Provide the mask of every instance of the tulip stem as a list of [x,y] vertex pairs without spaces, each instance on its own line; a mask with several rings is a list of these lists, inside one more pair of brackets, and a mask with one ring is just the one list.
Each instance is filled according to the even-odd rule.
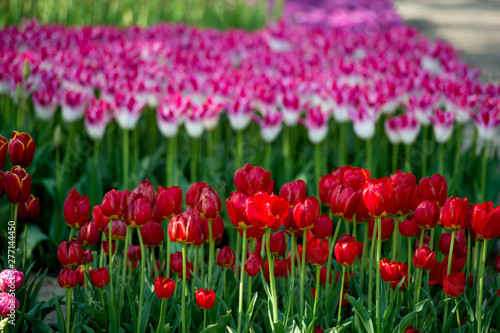
[[161,302],[160,312],[159,323],[157,328],[156,333],[159,333],[161,328],[163,325],[163,311],[164,307],[165,299],[162,299]]
[[[70,231],[69,241],[71,241],[72,237],[73,239],[75,229],[76,228],[72,227],[71,226]],[[19,206],[15,205],[15,221],[17,221],[17,207]]]
[[212,224],[211,220],[208,221],[209,235],[209,257],[208,276],[208,284],[211,288],[212,282],[212,270],[214,255],[214,244],[212,232]]
[[[319,184],[318,182],[321,177],[322,167],[323,167],[321,159],[322,156],[321,151],[321,143],[318,143],[314,145],[314,154],[315,158],[314,169],[314,183],[316,184],[317,188],[315,188],[316,193],[320,192],[319,191]],[[285,159],[285,165],[292,165],[291,161],[289,159]],[[291,178],[287,178],[288,181]]]
[[327,285],[330,285],[330,280],[329,280],[331,269],[331,264],[334,246],[335,246],[336,240],[340,231],[340,227],[342,223],[342,219],[338,219],[336,228],[333,236],[330,242],[329,253],[327,264],[326,281]]
[[243,130],[237,130],[236,133],[237,146],[236,157],[235,161],[236,163],[235,169],[242,167],[243,159]]
[[392,171],[395,172],[397,171],[398,167],[398,158],[399,148],[399,144],[393,144],[392,154],[393,152],[392,159]]
[[367,140],[366,141],[366,152],[367,164],[367,168],[370,172],[373,177],[375,173],[373,169],[373,155],[372,144],[372,140],[371,138]]
[[[452,260],[454,248],[455,238],[455,230],[452,231],[452,236],[450,246],[448,257],[447,273],[446,274],[447,276],[450,275],[451,271],[452,264]],[[444,308],[444,324],[447,320],[448,312],[448,307],[449,303],[447,301]],[[477,311],[477,307],[476,310]],[[476,313],[477,316],[477,312]]]
[[[483,298],[484,282],[484,278],[485,264],[487,252],[487,246],[488,240],[484,239],[482,246],[482,254],[479,263],[479,269],[478,278],[479,288],[479,292],[477,296],[476,309],[476,316],[478,324],[478,332],[481,332],[482,326],[482,310]],[[466,281],[468,278],[466,276]]]
[[461,324],[459,310],[458,306],[458,302],[457,298],[455,298],[456,312],[457,321],[458,325],[458,329],[459,333],[463,332],[461,330],[461,326],[462,326]]
[[67,290],[66,288],[66,305],[67,309],[66,324],[66,332],[69,333],[71,332],[71,319],[70,321],[71,316],[71,312],[72,294],[72,288],[68,288]]
[[461,182],[461,175],[462,171],[460,167],[460,157],[461,152],[462,140],[463,124],[460,123],[456,132],[456,148],[454,165],[453,188],[456,189]]
[[[238,319],[238,326],[237,333],[241,332],[243,308],[244,285],[245,274],[244,271],[244,264],[246,259],[247,247],[247,243],[248,243],[246,238],[247,228],[243,229],[243,240],[242,249],[241,260],[240,267],[241,265],[240,274],[240,285],[239,296]],[[251,297],[250,293],[249,298]]]
[[375,249],[376,239],[378,224],[376,223],[375,222],[374,227],[372,233],[371,245],[370,247],[369,268],[369,274],[368,295],[368,310],[371,311],[372,309],[372,305],[373,285],[373,275],[374,271],[372,265],[373,265],[373,261]]
[[150,247],[150,256],[152,272],[154,278],[159,275],[159,271],[157,275],[158,268],[156,262],[155,254],[154,249],[153,247]]
[[[411,237],[408,237],[408,276],[410,276],[412,261],[412,254],[413,256],[412,247],[412,241]],[[409,287],[409,280],[408,282],[408,289]]]
[[338,314],[337,327],[339,327],[341,322],[341,313],[343,296],[343,292],[345,280],[345,267],[346,266],[342,265],[342,274],[341,287],[339,300],[338,309],[339,307]]
[[182,247],[182,251],[183,273],[183,277],[182,292],[181,296],[182,316],[182,333],[186,333],[186,313],[185,300],[187,285],[187,277],[186,264],[187,248],[187,244],[183,242]]
[[[269,243],[270,245],[270,237],[271,229],[267,227],[266,234],[266,242],[267,258],[269,265],[269,276],[271,288],[271,292],[273,311],[273,321],[272,319],[273,324],[272,325],[274,329],[274,322],[278,321],[279,320],[278,316],[277,299],[275,282],[274,273],[274,261],[271,255],[270,248]],[[303,289],[301,295],[303,296]]]
[[191,161],[190,168],[190,177],[191,183],[192,183],[196,182],[197,178],[197,169],[198,147],[198,143],[199,139],[197,138],[193,138],[192,141]]
[[[466,280],[468,281],[469,276],[470,272],[470,256],[471,248],[471,238],[470,231],[467,231],[467,250],[466,275]],[[469,283],[466,283],[466,287],[468,284]]]
[[316,311],[320,293],[320,270],[321,266],[320,265],[316,265],[316,284],[315,297],[313,311],[313,320],[316,320]]
[[[142,312],[144,300],[145,278],[145,273],[146,253],[146,249],[141,235],[140,228],[137,228],[137,232],[140,244],[141,250],[141,280],[140,287],[139,306],[137,328],[137,333],[140,333],[141,322],[142,316]],[[186,274],[184,269],[184,274],[183,278],[185,279]],[[184,304],[183,305],[183,311],[185,311]],[[111,270],[109,275],[111,276]],[[111,284],[111,277],[110,281]],[[184,267],[185,270],[185,264]],[[184,320],[183,321],[184,326]],[[183,300],[184,302],[184,297]]]
[[[204,282],[204,278],[205,270],[204,271],[205,265],[205,258],[204,253],[205,243],[202,243],[200,247],[200,259],[199,257],[200,263],[200,279],[203,283]],[[170,255],[169,256],[170,258]]]
[[121,276],[122,280],[120,290],[120,303],[118,304],[122,304],[124,296],[124,287],[126,279],[127,269],[128,252],[128,248],[130,240],[131,233],[130,232],[130,227],[127,226],[125,237],[124,256],[122,263],[123,261],[122,274]]
[[[249,276],[248,278],[248,282],[247,293],[248,294],[247,299],[247,309],[251,306],[252,298],[252,283],[253,277]],[[242,264],[242,269],[244,269],[244,267]],[[293,293],[292,294],[293,296]]]
[[405,147],[405,172],[411,172],[411,165],[410,161],[411,149],[411,144],[406,144]]
[[487,176],[488,156],[488,142],[485,142],[484,144],[483,159],[482,163],[481,184],[481,200],[478,202],[482,202],[486,201],[486,182]]
[[108,327],[107,310],[106,312],[105,299],[103,289],[104,288],[99,288],[100,290],[102,303],[103,305],[103,311],[105,318],[105,327]]
[[296,243],[296,239],[294,236],[294,232],[292,232],[291,241],[291,277],[294,278],[295,276],[295,252],[297,247]]
[[114,258],[112,250],[112,223],[113,219],[109,219],[109,225],[108,236],[109,234],[108,241],[108,245],[109,265],[109,272],[110,280],[109,284],[111,293],[110,294],[111,303],[113,303],[113,258]]
[[300,318],[304,318],[304,292],[305,272],[306,268],[305,264],[306,254],[307,239],[306,232],[304,232],[303,237],[302,256],[301,260],[300,285]]
[[176,170],[177,148],[177,137],[173,137],[168,139],[167,138],[166,153],[167,162],[166,165],[166,186],[173,186],[175,181],[176,175]]
[[127,189],[129,184],[128,185],[129,175],[129,131],[127,130],[123,130],[123,183],[124,189]]
[[[99,263],[99,267],[103,267],[104,263],[104,253],[103,246],[100,246]],[[106,241],[107,239],[107,237],[105,235],[104,230],[102,233],[102,241]]]
[[439,145],[438,152],[438,172],[440,175],[444,175],[444,143],[440,143]]
[[25,224],[24,233],[23,253],[23,263],[22,267],[24,268],[26,267],[27,255],[27,234],[28,224]]
[[270,170],[271,166],[271,157],[272,149],[271,144],[266,142],[265,145],[265,150],[264,163],[264,167],[266,170]]
[[365,277],[366,261],[368,246],[367,246],[369,238],[369,228],[367,223],[365,223],[365,230],[363,248],[362,258],[361,267],[361,280],[360,285],[362,290],[363,289]]
[[206,318],[207,314],[206,316],[207,311],[208,310],[204,309],[204,330],[206,327]]
[[[421,177],[425,177],[426,175],[427,169],[426,171],[427,163],[427,156],[429,152],[428,152],[426,148],[424,148],[422,152],[421,171]],[[422,147],[426,147],[429,135],[428,136],[430,126],[424,124],[423,128],[422,143]]]
[[[283,182],[290,181],[292,176],[290,175],[292,174],[291,170],[292,164],[293,166],[290,156],[290,129],[286,124],[283,128],[283,148],[284,170],[284,177],[285,181]],[[315,145],[315,155],[316,157],[315,164],[319,163],[316,154],[316,146],[318,145]],[[318,166],[316,164],[314,167],[315,173],[315,178],[317,174],[317,170]]]
[[[377,328],[377,333],[379,333],[381,328],[380,325],[380,294],[381,290],[380,277],[380,271],[381,251],[381,247],[382,243],[381,236],[382,232],[381,227],[381,217],[377,217],[376,220],[379,232],[377,233],[378,235],[377,246],[377,256],[376,263],[377,267],[376,286],[376,306]],[[410,274],[408,271],[408,275]]]

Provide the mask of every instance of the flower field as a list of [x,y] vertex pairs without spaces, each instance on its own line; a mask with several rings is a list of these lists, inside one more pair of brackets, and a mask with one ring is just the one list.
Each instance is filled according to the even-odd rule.
[[[458,51],[444,41],[432,41],[402,22],[389,1],[278,1],[267,9],[265,1],[226,7],[195,0],[192,13],[174,1],[169,8],[141,6],[125,0],[121,7],[82,4],[81,16],[75,15],[76,4],[69,0],[64,10],[47,12],[33,2],[7,4],[0,34],[0,201],[1,226],[0,330],[11,332],[492,332],[500,329],[500,279],[498,187],[500,183],[496,137],[500,123],[500,85],[480,81],[479,71],[460,60]],[[46,275],[56,276],[66,295],[54,294],[50,301],[38,301]]]

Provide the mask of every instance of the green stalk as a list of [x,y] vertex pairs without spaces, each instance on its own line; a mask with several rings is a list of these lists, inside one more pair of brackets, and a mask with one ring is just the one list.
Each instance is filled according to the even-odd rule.
[[122,273],[121,277],[123,280],[121,284],[120,293],[120,299],[119,297],[120,303],[118,304],[122,304],[124,296],[124,287],[126,278],[127,270],[128,251],[128,247],[130,240],[131,234],[130,230],[131,228],[127,226],[125,238],[124,257],[123,261]]
[[242,250],[241,259],[240,280],[239,302],[238,315],[238,332],[241,332],[242,317],[243,311],[243,306],[244,284],[245,276],[244,269],[244,265],[246,258],[247,248],[247,244],[246,235],[247,229],[243,229],[243,239]]
[[[236,245],[235,259],[240,258],[241,244],[241,239],[237,230],[233,230],[235,231]],[[238,271],[238,260],[235,260],[235,266],[234,264],[235,272]],[[241,263],[241,265],[244,265],[244,263]]]
[[[73,239],[75,228],[71,227],[73,228],[70,228],[70,232],[69,241],[71,241],[72,237]],[[16,204],[15,213],[16,218],[17,216],[17,206]]]
[[[408,276],[410,276],[411,267],[412,263],[412,254],[413,256],[412,247],[412,242],[411,237],[408,237]],[[408,280],[408,288],[410,287],[409,282]]]
[[127,130],[123,130],[123,186],[126,190],[128,188],[129,174],[129,131]]
[[[338,318],[336,327],[340,327],[339,326],[341,322],[341,313],[343,296],[343,292],[345,280],[345,267],[346,266],[342,265],[342,274],[341,287],[339,300],[338,311]],[[378,300],[377,301],[378,303]]]
[[161,301],[160,314],[159,323],[157,328],[156,333],[159,333],[161,328],[162,326],[163,328],[163,311],[164,307],[165,299],[162,299]]
[[367,168],[370,172],[373,177],[375,174],[375,170],[373,170],[373,155],[372,144],[372,140],[371,138],[367,140],[366,141],[366,152],[367,164]]
[[479,292],[477,296],[476,309],[476,316],[478,324],[478,333],[482,332],[482,308],[483,300],[484,280],[485,264],[486,260],[487,250],[487,244],[488,240],[484,239],[482,247],[482,254],[479,263],[479,273],[478,278],[479,288]]
[[[452,263],[452,257],[454,248],[455,236],[455,230],[452,231],[452,236],[450,246],[448,258],[447,273],[446,275],[450,275],[451,271]],[[446,322],[448,314],[448,301],[445,305],[444,312],[444,321],[442,322]],[[477,312],[477,307],[476,310]]]
[[482,164],[481,183],[481,198],[480,202],[485,202],[486,200],[486,185],[488,160],[488,144],[486,141],[484,145],[483,158]]
[[159,275],[158,268],[156,263],[155,252],[153,247],[150,247],[150,258],[151,262],[152,272],[154,278]]
[[361,269],[361,279],[360,283],[361,289],[363,289],[365,277],[366,261],[368,246],[367,246],[369,238],[369,228],[367,223],[365,223],[364,243],[362,256]]
[[459,333],[461,333],[461,326],[462,326],[461,324],[459,311],[457,298],[455,298],[456,312],[457,321]]
[[99,198],[103,197],[102,196],[100,192],[99,186],[99,182],[98,178],[100,174],[99,169],[99,156],[100,140],[96,140],[94,143],[93,156],[93,160],[94,174],[93,172],[91,179],[92,183],[91,186],[92,188],[91,192],[92,196],[92,200],[91,201],[93,205],[95,205],[99,203]]
[[205,308],[204,310],[204,330],[206,327],[206,321],[207,313],[206,315],[207,310]]
[[[167,242],[166,259],[167,264],[166,269],[166,277],[170,277],[170,266],[171,262],[170,258],[171,250],[171,240],[169,236],[167,236]],[[170,223],[170,219],[169,218],[168,223]]]
[[347,124],[343,123],[339,123],[339,127],[338,152],[338,166],[342,166],[346,164],[346,146],[348,145],[347,130]]
[[186,314],[185,299],[187,288],[187,281],[186,276],[187,274],[186,267],[187,245],[188,244],[184,243],[182,245],[182,250],[183,272],[183,277],[182,292],[181,296],[182,318],[181,317],[182,324],[182,333],[186,333]]
[[397,245],[399,230],[398,231],[399,220],[400,218],[396,216],[394,217],[395,223],[395,227],[393,231],[392,239],[391,250],[392,256],[394,260],[397,260],[396,254],[398,251]]
[[192,142],[191,160],[190,169],[190,177],[191,183],[193,183],[197,181],[197,166],[198,160],[197,162],[198,154],[198,143],[199,139],[193,137]]
[[398,167],[398,158],[399,148],[399,144],[394,144],[393,146],[392,153],[393,151],[392,158],[392,171],[395,172],[397,171]]
[[208,221],[209,231],[209,257],[208,276],[208,284],[211,288],[212,284],[212,271],[214,255],[215,248],[214,247],[214,243],[212,229],[212,225],[211,220]]
[[[470,273],[470,262],[471,242],[471,236],[469,230],[467,233],[467,253],[466,272],[466,279],[468,282],[468,278]],[[468,285],[468,284],[469,283],[465,284]]]
[[305,267],[306,252],[307,238],[305,234],[304,234],[303,238],[302,257],[301,262],[300,283],[300,303],[299,301],[300,307],[300,318],[304,318],[304,291],[305,275],[306,265]]
[[237,149],[236,154],[236,158],[235,160],[236,164],[236,168],[234,169],[240,168],[244,165],[242,165],[243,161],[243,131],[241,130],[237,131],[236,130]]
[[200,278],[203,283],[205,275],[205,269],[204,269],[206,265],[205,262],[205,257],[204,252],[205,244],[203,243],[200,247],[200,266],[201,270],[200,274]]
[[411,146],[410,144],[406,144],[405,147],[405,172],[411,172],[411,165],[410,160],[411,150]]
[[[316,193],[320,192],[319,191],[319,184],[318,182],[321,176],[321,171],[323,166],[321,163],[321,156],[322,158],[321,149],[321,144],[315,144],[314,147],[315,164],[314,165],[314,176],[315,176],[314,181],[316,188]],[[292,164],[290,159],[285,159],[285,165],[290,165]],[[290,176],[287,180],[288,180],[292,179],[291,178]]]
[[271,156],[272,148],[270,143],[265,143],[265,152],[264,167],[266,170],[270,170],[271,166]]
[[297,246],[296,242],[297,242],[296,238],[295,238],[293,233],[292,232],[291,241],[291,277],[294,278],[295,276],[295,253]]
[[[247,309],[251,306],[252,296],[252,280],[253,278],[249,276],[249,278],[247,290],[248,295],[247,300]],[[242,267],[243,269],[243,266]]]
[[165,151],[167,161],[166,166],[166,182],[167,186],[173,186],[175,182],[176,177],[177,145],[177,137],[174,137],[167,139],[166,149],[166,153]]
[[[137,228],[137,232],[140,244],[141,250],[141,281],[140,286],[139,307],[138,316],[137,329],[137,333],[140,333],[140,331],[144,300],[145,277],[146,248],[143,242],[142,236],[139,228]],[[183,266],[184,272],[183,278],[185,279],[186,276],[185,271],[185,261]],[[185,311],[184,304],[183,305],[183,311]],[[182,286],[185,287],[185,282]],[[183,254],[183,258],[185,258],[184,253]],[[184,319],[183,324],[184,326]]]
[[[377,328],[377,333],[380,333],[380,317],[381,319],[380,312],[380,294],[381,290],[380,277],[381,279],[380,272],[381,250],[382,241],[381,240],[381,217],[377,217],[376,220],[380,232],[378,232],[377,249],[377,256],[376,263],[377,267],[376,286],[376,306]],[[408,268],[408,271],[410,271],[410,268]],[[408,272],[409,276],[410,272]]]
[[461,181],[462,171],[460,167],[460,156],[461,152],[462,140],[463,124],[459,124],[458,127],[456,137],[456,148],[454,166],[454,177],[453,175],[454,183],[454,189],[458,188],[459,184],[461,184]]
[[112,223],[113,219],[109,219],[109,229],[108,233],[109,237],[108,247],[109,263],[109,283],[111,294],[110,292],[111,303],[113,303],[113,290],[114,292],[113,285],[113,269],[114,271],[113,264],[113,259],[114,257],[112,251]]
[[[286,124],[283,128],[283,149],[284,171],[284,176],[285,182],[291,180],[292,176],[291,177],[292,172],[291,168],[292,166],[292,162],[290,156],[290,129]],[[317,169],[316,171],[317,167],[315,164],[315,176]],[[316,151],[315,149],[315,153],[316,155]],[[316,162],[317,164],[317,159]]]
[[341,219],[337,220],[337,225],[333,236],[331,240],[330,241],[329,251],[329,255],[327,263],[326,282],[326,285],[330,286],[330,280],[329,280],[331,269],[332,256],[337,237],[340,230],[340,227],[342,223]]
[[[427,163],[427,153],[428,153],[424,148],[422,156],[421,173],[421,174],[423,178],[426,174],[427,170],[426,171]],[[431,126],[426,125],[422,127],[424,128],[423,129],[422,146],[425,147],[428,140],[429,134],[428,136],[429,128]]]
[[108,327],[108,321],[106,308],[105,303],[105,299],[103,291],[103,288],[99,288],[100,290],[101,296],[103,307],[103,311],[105,318],[105,327]]
[[270,228],[267,228],[266,233],[266,238],[267,244],[266,248],[267,252],[267,257],[269,264],[269,276],[271,288],[272,303],[273,309],[273,325],[272,325],[274,328],[274,322],[275,322],[279,320],[278,316],[277,299],[275,282],[274,273],[274,261],[271,255],[270,250],[269,243],[270,245]]
[[[438,157],[438,172],[440,175],[444,175],[444,143],[440,143],[442,144],[439,144]],[[421,176],[425,176],[424,174]]]
[[373,261],[375,249],[376,239],[378,225],[379,224],[375,223],[372,234],[370,253],[369,262],[369,271],[368,298],[368,310],[370,311],[372,310],[372,306],[373,284]]
[[72,294],[72,288],[68,288],[70,289],[66,289],[66,306],[67,310],[66,323],[66,332],[69,333],[71,332],[71,319],[70,321],[71,316],[71,312]]
[[317,319],[316,318],[316,312],[319,296],[320,298],[320,270],[321,266],[320,265],[316,265],[316,284],[315,297],[313,311],[313,320]]

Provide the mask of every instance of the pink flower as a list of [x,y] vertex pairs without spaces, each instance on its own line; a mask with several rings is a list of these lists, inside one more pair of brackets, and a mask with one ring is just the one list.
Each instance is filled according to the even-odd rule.
[[306,120],[300,119],[300,123],[306,127],[308,131],[308,137],[312,144],[316,144],[321,143],[325,138],[327,134],[328,130],[328,124],[329,114],[322,113],[320,106],[311,108],[310,106],[306,110]]
[[497,128],[500,123],[500,116],[499,118],[500,110],[498,109],[494,110],[490,110],[482,109],[477,114],[473,113],[471,115],[475,122],[476,128],[479,136],[482,140],[489,141],[493,140]]
[[433,124],[434,134],[435,138],[438,143],[443,143],[447,142],[450,138],[452,134],[453,130],[453,125],[456,115],[457,114],[447,111],[442,111],[439,109],[437,109],[434,116],[430,118]]
[[367,140],[373,138],[375,134],[375,115],[369,112],[363,107],[361,107],[356,111],[350,110],[349,115],[353,121],[354,131],[357,136],[364,140]]
[[182,116],[185,112],[189,105],[189,99],[184,97],[180,94],[176,94],[168,95],[166,98],[162,99],[158,108],[156,115],[158,127],[163,136],[169,138],[177,136],[179,126],[182,121]]
[[140,116],[142,110],[145,106],[145,104],[138,101],[134,96],[132,92],[118,92],[114,98],[114,112],[115,118],[121,128],[125,130],[133,130],[136,126]]
[[91,139],[96,140],[101,140],[104,136],[106,127],[111,118],[111,105],[107,102],[103,100],[98,100],[92,97],[89,107],[85,111],[85,127],[88,134]]
[[43,121],[48,121],[52,119],[57,108],[59,101],[58,97],[55,91],[51,89],[45,89],[38,90],[33,93],[33,101],[35,113],[38,118]]
[[272,111],[268,108],[263,118],[261,118],[255,115],[252,119],[259,124],[261,128],[261,133],[262,139],[266,142],[271,142],[275,140],[281,131],[282,125],[283,114],[277,111]]

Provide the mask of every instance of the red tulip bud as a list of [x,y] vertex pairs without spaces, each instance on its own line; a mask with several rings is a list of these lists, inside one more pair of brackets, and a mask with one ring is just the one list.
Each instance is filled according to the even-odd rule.
[[245,273],[252,277],[258,274],[263,266],[263,260],[259,253],[251,253],[247,259],[246,260],[244,266]]
[[306,250],[306,255],[312,264],[321,266],[325,264],[330,254],[329,251],[329,240],[323,240],[317,239],[307,245]]
[[88,264],[92,263],[93,259],[93,255],[91,250],[86,250],[84,251],[83,252],[83,258],[84,258],[83,262],[84,264]]
[[442,175],[436,174],[430,177],[425,177],[420,180],[418,187],[419,192],[419,196],[421,200],[430,201],[435,201],[441,207],[443,206],[446,200],[448,191],[446,179]]
[[182,190],[178,186],[174,186],[167,188],[163,188],[160,186],[158,191],[157,200],[157,206],[160,212],[164,219],[171,218],[172,216],[180,214],[182,211]]
[[[285,254],[286,248],[287,247],[286,240],[285,232],[283,231],[276,231],[278,232],[273,232],[270,234],[270,238],[269,247],[271,255],[275,256],[281,256]],[[266,246],[267,248],[267,243]]]
[[[107,241],[101,241],[101,246],[106,256],[109,256],[109,240]],[[111,240],[111,249],[113,254],[115,254],[118,249],[116,245],[116,241]]]
[[248,196],[246,194],[237,192],[232,192],[230,196],[226,201],[226,207],[230,221],[235,227],[240,229],[249,228],[252,226],[246,215],[246,209]]
[[172,297],[175,290],[175,281],[174,281],[170,278],[165,278],[158,276],[160,277],[157,277],[154,283],[154,288],[155,292],[159,299],[168,299]]
[[208,310],[212,308],[215,302],[215,294],[213,290],[207,290],[200,288],[196,293],[196,299],[197,305],[201,308]]
[[104,286],[108,285],[109,281],[109,272],[107,268],[106,267],[102,267],[95,270],[91,270],[89,273],[91,279],[92,285],[93,285],[98,288],[104,288]]
[[154,187],[150,182],[150,181],[146,179],[142,181],[141,181],[137,187],[133,190],[133,193],[139,194],[140,193],[146,201],[150,206],[150,207],[154,207],[156,204],[156,192]]
[[476,239],[480,241],[484,239],[488,240],[496,238],[500,235],[500,207],[493,208],[493,202],[488,202],[481,204],[475,204],[472,215],[472,226],[476,234]]
[[83,263],[83,251],[78,241],[74,238],[69,241],[65,241],[61,242],[58,248],[57,255],[58,259],[62,266],[67,267],[71,267],[79,265]]
[[319,217],[319,201],[314,197],[306,197],[303,202],[299,203],[294,207],[293,212],[293,217],[296,224],[301,230],[305,230],[310,229],[315,227],[318,221]]
[[198,193],[198,189],[201,188],[208,187],[208,184],[204,182],[198,182],[191,185],[186,194],[186,206],[189,207],[196,207],[197,203]]
[[302,180],[298,180],[292,182],[286,183],[280,188],[279,196],[289,202],[291,209],[297,204],[305,199],[307,194],[306,189],[306,183]]
[[150,221],[152,216],[152,210],[146,199],[140,194],[131,194],[128,200],[129,200],[125,213],[124,218],[126,224],[130,227],[134,228],[141,227]]
[[88,196],[83,196],[76,191],[76,189],[72,189],[69,193],[67,198],[64,204],[64,217],[67,225],[72,228],[79,228],[87,223],[89,219],[91,210],[90,202]]
[[372,179],[368,180],[364,183],[362,195],[363,200],[370,214],[375,217],[380,217],[388,215],[391,211],[391,199],[393,191],[393,187],[392,183],[389,178],[385,177],[378,179]]
[[439,217],[439,207],[436,201],[422,201],[417,207],[413,216],[415,222],[420,229],[430,229],[434,228],[437,224]]
[[327,174],[323,176],[322,176],[319,181],[319,197],[322,204],[322,205],[326,206],[330,206],[330,203],[331,195],[334,189],[339,185],[341,185],[341,182],[339,178],[331,174]]
[[[126,223],[120,220],[114,220],[112,221],[111,232],[111,239],[116,240],[124,240],[126,236],[127,227]],[[106,237],[110,238],[109,231],[109,223],[105,226],[104,231]]]
[[270,196],[274,189],[274,183],[271,178],[271,173],[260,166],[255,166],[254,168],[251,164],[247,164],[242,168],[237,170],[234,177],[234,184],[238,192],[244,193],[249,196],[253,196],[259,192],[267,192]]
[[[381,240],[384,241],[388,240],[392,235],[394,230],[395,224],[394,219],[385,217],[381,219]],[[369,227],[369,231],[368,235],[370,239],[372,239],[374,227],[375,225],[375,218],[370,219]],[[377,228],[376,237],[378,240],[378,234],[379,230]]]
[[344,187],[344,185],[338,185],[332,192],[330,202],[330,209],[333,215],[339,218],[351,220],[353,219],[353,215],[355,214],[361,199],[361,192],[348,187]]
[[333,232],[333,222],[331,218],[326,214],[321,214],[319,217],[317,225],[312,229],[311,229],[314,236],[320,239],[328,239],[332,236]]
[[428,248],[419,248],[421,249],[416,249],[414,255],[413,260],[413,264],[418,268],[425,270],[430,270],[434,265],[436,253],[431,250]]
[[193,244],[197,233],[197,230],[195,224],[196,223],[192,216],[184,213],[176,216],[171,219],[168,230],[170,239],[177,243],[182,243]]
[[108,224],[109,226],[109,219],[104,216],[100,205],[95,205],[92,211],[92,218],[94,223],[95,223],[99,230],[103,231]]
[[18,132],[14,131],[11,139],[8,146],[9,154],[11,161],[14,166],[18,165],[23,168],[28,167],[32,162],[34,156],[35,150],[35,143],[31,136],[26,133]]
[[449,197],[446,201],[441,211],[439,220],[444,227],[451,230],[462,230],[466,229],[469,225],[471,221],[471,209],[467,198],[462,199],[455,197]]
[[151,221],[143,226],[140,231],[141,231],[141,235],[143,239],[144,245],[152,247],[156,247],[161,245],[164,239],[164,231],[162,226],[158,222]]
[[[34,197],[33,195],[29,195],[31,196],[24,202],[19,205],[18,212],[18,222],[30,224],[28,223],[34,223],[38,219],[39,215],[40,208],[39,199]],[[0,197],[1,199],[1,194]]]
[[206,187],[202,188],[198,188],[198,192],[197,203],[196,208],[201,217],[205,219],[212,220],[218,216],[222,208],[222,206],[220,198],[216,191],[211,187]]
[[408,215],[410,216],[407,216],[406,220],[402,221],[399,222],[399,231],[402,236],[409,237],[413,237],[420,233],[420,230],[414,220],[413,215]]
[[451,297],[458,297],[464,293],[466,280],[463,272],[451,272],[449,276],[444,276],[443,281],[443,289],[446,294]]
[[230,268],[234,265],[235,261],[235,255],[233,250],[228,246],[224,246],[219,252],[217,256],[217,263],[222,267],[226,268]]
[[4,173],[3,181],[5,190],[5,194],[9,200],[13,204],[18,205],[24,202],[29,198],[31,190],[31,176],[22,168],[18,166],[14,166],[11,170]]
[[283,220],[287,218],[289,206],[288,202],[278,196],[274,195],[269,196],[266,192],[259,192],[254,196],[248,198],[247,202],[246,213],[247,217],[252,224],[260,228],[270,228],[277,231],[283,224]]
[[59,273],[58,279],[58,283],[61,288],[67,289],[71,289],[75,287],[78,283],[78,278],[77,274],[73,269],[67,268],[63,268]]
[[340,265],[347,266],[351,266],[354,262],[356,258],[357,254],[357,245],[355,241],[343,242],[339,240],[335,246],[334,253],[335,253],[335,257],[337,261]]
[[86,224],[79,230],[78,235],[78,240],[83,246],[90,247],[95,245],[99,242],[100,238],[100,234],[98,229],[94,222],[89,222]]
[[111,219],[123,219],[123,217],[127,208],[127,203],[128,197],[130,192],[126,191],[122,192],[112,189],[104,195],[103,200],[101,204],[101,209],[102,213],[106,218]]

